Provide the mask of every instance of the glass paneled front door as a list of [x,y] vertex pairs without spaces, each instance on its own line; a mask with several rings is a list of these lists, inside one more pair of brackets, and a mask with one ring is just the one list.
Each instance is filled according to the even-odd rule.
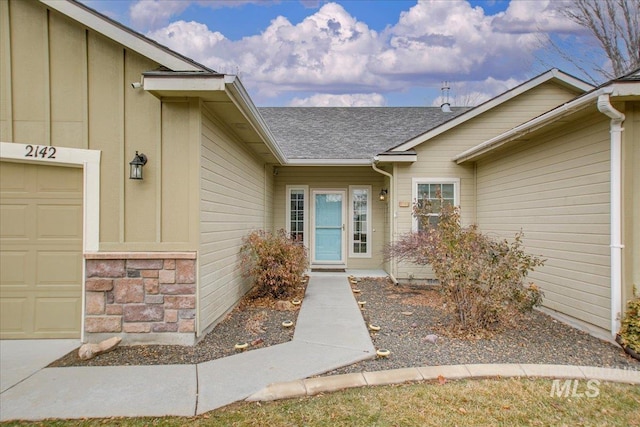
[[341,191],[316,191],[314,194],[314,245],[313,262],[320,263],[339,263],[344,262],[343,252],[344,220],[344,206],[345,192]]

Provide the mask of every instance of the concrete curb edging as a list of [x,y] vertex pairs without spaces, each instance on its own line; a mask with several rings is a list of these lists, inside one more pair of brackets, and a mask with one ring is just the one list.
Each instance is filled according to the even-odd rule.
[[437,379],[441,377],[448,379],[507,377],[540,378],[552,378],[594,380],[635,384],[640,385],[640,371],[586,366],[530,364],[471,364],[467,365],[448,365],[398,369],[382,371],[354,373],[323,377],[319,377],[271,384],[246,399],[246,401],[269,401],[300,397],[311,396],[326,392],[332,392],[349,388],[409,383],[414,382]]

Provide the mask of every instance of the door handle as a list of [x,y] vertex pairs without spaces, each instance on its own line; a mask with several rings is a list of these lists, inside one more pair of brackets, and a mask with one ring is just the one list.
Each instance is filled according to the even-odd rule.
[[345,231],[345,226],[343,223],[342,227],[342,231]]

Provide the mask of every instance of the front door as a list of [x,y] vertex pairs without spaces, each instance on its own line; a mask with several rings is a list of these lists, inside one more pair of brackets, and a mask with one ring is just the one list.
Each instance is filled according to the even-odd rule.
[[318,264],[344,264],[344,244],[345,214],[344,210],[345,204],[345,191],[322,191],[318,190],[313,192],[314,214],[314,230],[313,234],[314,240],[313,245],[312,262]]

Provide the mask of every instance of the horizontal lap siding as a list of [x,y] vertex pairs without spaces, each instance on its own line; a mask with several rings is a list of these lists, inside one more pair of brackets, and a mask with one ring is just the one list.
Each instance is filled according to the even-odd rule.
[[265,204],[269,204],[269,181],[265,184],[264,165],[240,143],[221,131],[216,119],[205,110],[202,119],[202,136],[200,178],[201,185],[200,218],[200,247],[199,264],[200,268],[199,307],[200,314],[199,333],[216,323],[250,288],[250,283],[241,277],[239,261],[239,250],[242,244],[242,238],[251,231],[264,228],[266,220]]
[[[470,224],[476,222],[475,179],[473,165],[457,165],[452,159],[460,153],[535,117],[573,98],[576,94],[549,81],[514,98],[416,147],[418,161],[411,165],[398,165],[396,177],[398,192],[397,202],[408,202],[412,207],[412,178],[460,178],[460,209],[463,223]],[[400,262],[397,268],[397,278],[415,277],[420,278],[434,278],[431,268]],[[411,232],[413,220],[411,207],[400,207],[396,205],[398,215],[397,220],[396,237]]]
[[545,294],[544,305],[578,319],[606,329],[610,323],[609,192],[609,135],[608,122],[599,116],[590,116],[575,127],[520,143],[517,147],[477,163],[477,218],[481,230],[497,237],[512,239],[521,228],[524,233],[524,244],[528,253],[540,255],[547,260],[544,266],[530,275],[531,280],[541,286]]

